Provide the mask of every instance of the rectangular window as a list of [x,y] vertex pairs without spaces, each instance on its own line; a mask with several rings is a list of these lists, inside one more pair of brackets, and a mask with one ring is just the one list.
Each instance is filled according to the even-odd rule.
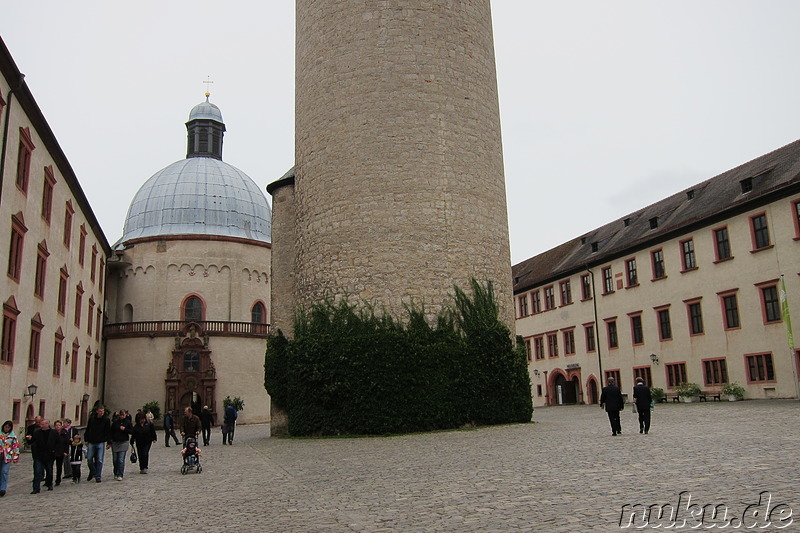
[[697,268],[696,261],[693,239],[689,239],[684,241],[681,241],[682,263],[684,271],[691,270]]
[[85,358],[84,375],[84,381],[85,385],[89,385],[90,381],[90,376],[92,357],[91,351],[87,350]]
[[78,261],[80,266],[84,266],[85,251],[86,245],[86,240],[87,232],[83,223],[80,227],[79,245],[78,256]]
[[90,281],[95,283],[96,275],[97,261],[97,257],[98,251],[96,245],[92,245],[91,260]]
[[47,260],[49,253],[46,246],[46,242],[42,241],[38,246],[36,268],[34,282],[34,295],[40,299],[44,299],[45,290],[46,274]]
[[101,328],[102,313],[100,308],[98,307],[96,311],[95,335],[95,339],[99,341],[100,336]]
[[20,212],[19,216],[15,215],[11,217],[11,231],[9,252],[8,259],[8,277],[18,283],[20,281],[22,270],[23,249],[24,243],[24,236],[27,231],[24,221]]
[[41,332],[43,325],[35,322],[32,322],[30,337],[28,369],[33,370],[38,370],[39,365]]
[[60,377],[61,373],[62,345],[63,337],[56,333],[54,344],[53,357],[53,376]]
[[35,147],[32,141],[29,128],[19,128],[20,138],[18,150],[18,164],[16,178],[16,185],[21,192],[27,194],[32,156],[32,152]]
[[528,293],[522,295],[518,298],[519,308],[519,316],[520,318],[528,316],[529,312],[528,311]]
[[99,364],[99,354],[96,354],[94,358],[94,367],[93,382],[93,386],[96,387],[98,386]]
[[616,381],[616,385],[621,389],[623,388],[621,380],[621,375],[619,369],[612,370],[608,370],[605,372],[606,380],[606,384],[611,377]]
[[722,296],[722,303],[724,314],[724,323],[725,329],[736,329],[740,327],[740,322],[738,308],[737,296],[735,293]]
[[671,323],[669,312],[669,308],[665,309],[661,309],[657,310],[657,314],[659,326],[659,333],[661,341],[672,340]]
[[63,267],[60,272],[59,291],[58,296],[57,309],[60,315],[65,315],[66,311],[67,297],[67,284],[69,275]]
[[541,294],[538,290],[530,294],[532,297],[532,310],[535,315],[541,312]]
[[581,276],[581,284],[582,300],[587,300],[592,298],[591,286],[590,275],[586,274]]
[[545,310],[550,310],[555,308],[555,304],[554,287],[550,286],[544,289],[545,301]]
[[604,294],[608,294],[609,293],[614,292],[613,285],[613,277],[611,267],[606,267],[602,269],[602,274]]
[[525,343],[526,357],[528,362],[532,362],[533,358],[531,340],[526,338]]
[[574,332],[573,328],[563,332],[563,336],[564,344],[565,355],[575,355],[576,352],[575,347]]
[[92,333],[93,317],[94,313],[94,309],[95,303],[93,297],[90,297],[89,302],[87,317],[87,333],[91,338]]
[[626,270],[627,286],[632,287],[638,285],[638,278],[636,262],[635,257],[630,259],[626,260],[625,264]]
[[560,287],[561,303],[562,306],[571,304],[572,302],[571,289],[571,285],[570,280],[566,280],[560,283]]
[[727,227],[725,227],[714,230],[716,261],[723,261],[732,258],[728,231]]
[[618,348],[617,325],[615,320],[607,321],[607,331],[609,348],[611,349]]
[[547,334],[548,346],[548,356],[552,358],[559,356],[558,347],[558,341],[556,332],[555,333]]
[[765,213],[762,213],[751,217],[751,225],[753,245],[753,250],[758,250],[766,248],[770,246],[770,238],[766,215]]
[[19,311],[4,306],[2,329],[2,347],[0,350],[0,362],[9,363],[13,363],[15,348],[16,322]]
[[73,382],[77,380],[77,358],[78,354],[79,346],[78,344],[73,344],[72,351],[70,355],[71,360],[70,361],[70,378]]
[[653,279],[655,280],[662,279],[666,277],[665,265],[663,253],[663,250],[659,249],[652,252],[651,254],[651,258],[653,274]]
[[651,368],[648,366],[645,367],[637,367],[633,369],[634,383],[636,383],[637,378],[641,378],[647,387],[652,387],[652,381]]
[[543,336],[534,337],[534,355],[535,359],[540,360],[545,358],[544,344],[544,340]]
[[703,360],[704,380],[705,385],[720,385],[728,383],[728,377],[725,357],[724,358],[713,359]]
[[75,316],[74,319],[74,323],[76,327],[80,327],[81,319],[82,302],[82,298],[84,291],[80,283],[76,289],[76,296],[74,312]]
[[592,352],[596,351],[595,338],[595,331],[594,324],[584,326],[585,332],[586,352]]
[[99,293],[102,294],[104,281],[105,267],[105,262],[103,258],[101,257],[100,261],[100,265],[98,273],[99,281]]
[[21,400],[15,399],[13,400],[12,417],[12,421],[16,424],[20,424],[21,410]]
[[643,331],[642,320],[641,315],[637,315],[630,316],[631,326],[632,339],[634,345],[639,345],[644,343]]
[[747,355],[746,360],[748,371],[748,382],[758,382],[775,381],[775,376],[772,358],[770,353]]
[[777,285],[767,286],[761,287],[763,310],[765,323],[779,322],[782,320],[781,313],[781,308],[778,296]]
[[671,388],[677,387],[678,385],[687,381],[686,367],[685,363],[670,363],[665,365],[667,376],[667,386]]
[[67,201],[65,207],[65,213],[63,233],[63,242],[64,246],[68,249],[70,248],[71,238],[72,224],[73,220],[74,210],[72,206],[71,201]]
[[699,335],[704,333],[701,305],[700,301],[694,301],[696,302],[687,303],[687,308],[689,317],[690,333],[692,335]]
[[42,199],[41,214],[42,219],[49,225],[51,221],[52,213],[52,207],[54,195],[54,188],[56,181],[53,171],[52,166],[47,166],[44,170],[44,178]]
[[800,200],[792,202],[792,212],[793,220],[795,227],[796,236],[795,239],[800,239]]

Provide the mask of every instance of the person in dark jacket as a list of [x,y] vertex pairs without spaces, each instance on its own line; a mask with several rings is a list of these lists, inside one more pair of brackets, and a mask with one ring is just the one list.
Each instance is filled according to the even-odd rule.
[[614,378],[608,378],[607,382],[607,386],[602,389],[600,400],[600,404],[601,408],[605,407],[610,423],[612,431],[612,437],[622,433],[620,418],[619,414],[624,408],[624,400],[620,388],[617,386]]
[[651,410],[652,396],[649,388],[644,383],[644,379],[640,377],[635,381],[637,382],[633,390],[633,396],[637,411],[640,429],[640,433],[649,434],[651,419]]
[[62,478],[62,474],[64,471],[64,460],[68,453],[69,446],[69,442],[66,431],[63,428],[63,422],[60,420],[56,420],[53,425],[53,431],[55,431],[57,435],[57,445],[55,451],[55,464],[56,468],[55,485],[59,486]]
[[137,423],[132,427],[131,434],[130,443],[135,445],[135,452],[137,453],[140,470],[140,474],[147,474],[149,465],[149,452],[153,443],[157,442],[157,435],[153,424],[148,422],[145,416],[138,418]]
[[175,444],[178,445],[179,441],[177,438],[175,431],[175,422],[172,409],[167,411],[164,417],[165,444],[166,447],[170,447],[170,438],[174,439]]
[[198,416],[193,414],[191,407],[185,407],[181,433],[185,445],[186,438],[191,437],[197,439],[201,431],[202,425]]
[[204,406],[201,412],[199,417],[201,421],[203,441],[205,446],[208,446],[210,443],[211,433],[211,429],[213,422],[213,416],[208,406]]
[[123,409],[119,413],[115,419],[112,419],[111,428],[111,444],[113,463],[114,479],[118,481],[122,481],[124,476],[125,464],[129,447],[129,440],[131,433],[132,423],[127,411]]
[[232,445],[238,414],[236,409],[233,405],[229,405],[225,408],[223,420],[223,444]]
[[[71,445],[73,439],[75,435],[79,434],[79,429],[72,425],[72,420],[65,417],[63,426],[62,431],[66,436],[66,441],[68,442],[68,446]],[[71,478],[72,473],[72,469],[64,467],[64,474],[63,478],[67,479]]]
[[111,423],[105,412],[104,406],[98,403],[88,420],[84,435],[87,451],[86,456],[89,469],[89,474],[87,480],[95,479],[97,483],[101,483],[105,447],[111,447]]
[[33,432],[31,443],[31,449],[34,462],[34,468],[33,489],[31,494],[36,494],[40,493],[40,486],[43,479],[47,490],[53,490],[53,466],[55,458],[55,454],[58,443],[58,435],[56,431],[51,429],[49,420],[43,419],[40,424],[40,428]]

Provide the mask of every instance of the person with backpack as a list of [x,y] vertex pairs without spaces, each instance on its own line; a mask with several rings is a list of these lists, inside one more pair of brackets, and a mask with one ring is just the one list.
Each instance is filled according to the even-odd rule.
[[238,417],[238,413],[233,405],[229,405],[225,408],[223,422],[223,445],[227,444],[232,445],[235,431],[236,421]]

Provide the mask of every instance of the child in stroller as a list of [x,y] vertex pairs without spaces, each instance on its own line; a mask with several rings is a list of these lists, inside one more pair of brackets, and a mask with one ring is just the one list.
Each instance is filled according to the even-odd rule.
[[185,445],[181,452],[183,459],[183,465],[181,469],[181,474],[186,474],[193,469],[197,473],[202,473],[202,466],[200,463],[201,450],[197,445],[197,440],[193,437],[187,437],[185,443]]

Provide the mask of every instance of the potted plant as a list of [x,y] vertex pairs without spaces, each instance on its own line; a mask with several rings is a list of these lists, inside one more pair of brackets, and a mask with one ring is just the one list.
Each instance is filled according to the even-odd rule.
[[650,391],[651,393],[652,400],[654,403],[658,403],[662,401],[665,397],[665,393],[663,389],[658,387],[651,387]]
[[675,391],[684,403],[690,403],[700,396],[701,390],[699,386],[695,383],[687,382],[683,382],[676,387]]
[[721,392],[722,395],[727,397],[729,401],[735,401],[744,399],[745,390],[742,386],[735,382],[733,383],[725,384],[722,389]]

